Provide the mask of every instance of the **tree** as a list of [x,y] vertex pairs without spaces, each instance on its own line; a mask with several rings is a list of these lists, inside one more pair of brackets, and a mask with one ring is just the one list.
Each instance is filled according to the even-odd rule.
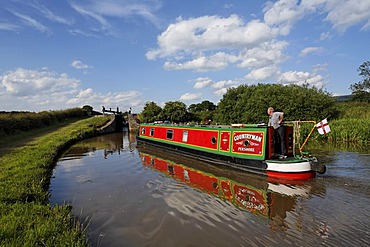
[[148,123],[153,122],[157,120],[159,120],[161,112],[162,112],[162,108],[158,106],[155,102],[146,102],[145,106],[144,106],[143,110],[140,115],[142,121]]
[[335,109],[335,99],[328,93],[322,90],[313,87],[293,85],[286,86],[279,84],[259,84],[250,86],[246,85],[242,85],[236,88],[230,88],[220,101],[217,108],[217,112],[215,116],[215,121],[220,124],[243,123],[254,123],[263,122],[268,123],[267,107],[273,106],[277,111],[284,111],[284,120],[320,120],[326,117],[334,117],[338,114]]
[[93,111],[93,107],[89,105],[84,105],[82,108],[84,111],[91,112]]
[[192,118],[190,119],[193,121],[201,122],[204,121],[211,119],[213,119],[213,115],[216,108],[216,105],[213,103],[207,100],[205,100],[200,103],[196,104],[191,104],[188,109],[189,113],[190,113]]
[[357,83],[350,85],[350,89],[352,90],[352,100],[357,101],[361,101],[370,102],[370,61],[367,61],[360,65],[358,69],[359,74],[362,78],[362,80]]
[[93,107],[89,105],[85,105],[82,107],[82,111],[83,109],[85,111],[87,116],[92,116],[93,112]]
[[169,120],[169,121],[178,123],[179,122],[184,122],[188,120],[188,116],[187,109],[186,105],[182,102],[178,101],[169,101],[171,102],[166,102],[164,107],[163,108],[162,114],[163,120]]

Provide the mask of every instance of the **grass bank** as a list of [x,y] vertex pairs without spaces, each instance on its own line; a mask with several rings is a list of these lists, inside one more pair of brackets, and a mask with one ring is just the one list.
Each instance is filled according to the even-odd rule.
[[85,246],[88,244],[84,235],[84,227],[71,216],[71,207],[67,206],[58,206],[52,207],[49,203],[49,194],[48,190],[52,171],[55,165],[55,162],[63,150],[68,146],[77,141],[95,134],[98,128],[102,126],[109,121],[109,117],[94,117],[75,122],[47,133],[29,141],[21,147],[16,148],[5,154],[0,157],[0,246]]
[[370,104],[363,102],[340,102],[342,103],[337,103],[336,107],[339,112],[339,117],[336,119],[329,119],[329,123],[331,131],[328,135],[324,136],[320,136],[319,138],[325,138],[329,141],[338,142],[363,143],[370,143]]

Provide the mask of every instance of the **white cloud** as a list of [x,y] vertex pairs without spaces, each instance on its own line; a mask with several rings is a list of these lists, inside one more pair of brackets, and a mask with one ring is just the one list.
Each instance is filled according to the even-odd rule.
[[304,57],[308,55],[308,54],[320,52],[319,51],[323,49],[320,47],[307,47],[303,49],[302,49],[299,55],[299,56]]
[[338,31],[343,32],[347,30],[348,28],[358,24],[358,23],[367,22],[361,27],[366,30],[370,24],[370,1],[366,0],[340,0],[335,2],[327,0],[326,7],[328,10],[328,14],[324,20],[329,21],[333,24],[333,28],[337,29]]
[[227,88],[222,88],[220,89],[215,91],[214,94],[220,96],[224,95],[227,91]]
[[20,29],[20,27],[16,25],[7,23],[0,23],[0,30],[9,31],[16,31]]
[[149,21],[158,27],[159,23],[159,20],[153,12],[157,10],[162,6],[156,1],[147,1],[147,3],[140,2],[136,1],[131,2],[122,2],[111,0],[105,1],[95,0],[92,5],[89,6],[93,11],[105,16],[117,17],[121,18],[123,17],[138,16],[144,19]]
[[283,35],[289,34],[291,27],[299,20],[312,13],[322,14],[326,14],[325,21],[331,22],[333,28],[340,32],[344,32],[350,27],[365,22],[361,29],[368,29],[370,25],[370,1],[366,0],[304,0],[300,1],[294,0],[281,0],[274,3],[270,2],[267,3],[264,9],[264,20],[269,26],[277,28],[277,32]]
[[102,16],[94,12],[87,7],[83,7],[79,5],[75,4],[71,4],[71,7],[80,14],[93,19],[99,23],[101,27],[101,30],[106,32],[109,34],[111,34],[111,26],[109,22]]
[[196,89],[201,89],[206,87],[212,84],[213,82],[211,78],[207,77],[200,77],[195,80],[195,83],[193,87]]
[[87,37],[92,37],[96,38],[99,37],[99,36],[92,32],[86,32],[78,29],[74,29],[72,30],[68,30],[68,32],[72,35],[77,36],[79,35]]
[[[281,0],[266,3],[263,12],[264,16],[263,21],[254,19],[246,23],[240,16],[235,14],[228,17],[212,16],[204,16],[186,19],[179,18],[157,37],[157,48],[149,50],[146,54],[147,60],[154,60],[158,58],[165,59],[164,68],[172,70],[183,70],[187,69],[203,72],[213,70],[222,70],[233,64],[241,68],[258,69],[269,66],[278,66],[288,58],[284,53],[288,43],[284,41],[278,41],[277,37],[288,35],[296,23],[309,15],[314,15],[332,23],[333,28],[339,31],[345,30],[349,27],[359,23],[367,21],[361,29],[370,29],[370,2],[366,0],[338,0],[334,1],[326,0]],[[303,57],[309,54],[321,51],[322,47],[307,47],[301,51],[300,56]],[[328,32],[321,32],[320,40],[330,39],[332,35]],[[349,14],[350,18],[344,18],[349,10],[353,10],[357,15]],[[345,9],[350,4],[358,6]],[[342,13],[340,19],[338,13]]]
[[80,82],[79,80],[69,77],[65,73],[59,74],[55,72],[46,71],[30,70],[19,68],[12,71],[7,72],[2,76],[0,85],[5,88],[5,92],[12,95],[23,96],[37,95],[48,94],[66,90],[75,89],[79,86]]
[[225,88],[232,87],[237,85],[241,83],[239,81],[229,80],[222,80],[217,82],[212,85],[212,88],[216,89],[220,89]]
[[265,67],[253,70],[245,76],[245,79],[250,80],[256,82],[264,81],[275,78],[281,72],[279,72],[277,67],[273,66],[268,66],[266,67]]
[[188,93],[186,93],[180,97],[180,100],[189,101],[193,100],[197,100],[201,99],[201,95],[203,94],[197,93],[192,93],[194,94]]
[[328,66],[328,64],[326,63],[324,64],[319,64],[312,66],[312,68],[313,72],[324,71],[326,71]]
[[[178,70],[189,69],[203,72],[213,70],[222,70],[234,63],[241,62],[239,66],[243,67],[250,66],[246,63],[243,63],[245,59],[252,59],[246,51],[250,48],[261,46],[260,50],[267,49],[267,43],[270,43],[271,49],[276,49],[274,58],[281,59],[282,55],[278,53],[283,49],[285,42],[271,42],[273,35],[272,30],[265,24],[256,19],[246,23],[237,15],[232,15],[227,18],[216,16],[206,16],[184,20],[180,18],[174,23],[169,25],[167,29],[157,37],[158,48],[150,50],[146,54],[147,59],[153,60],[159,57],[167,59],[164,64],[164,68],[174,70]],[[267,50],[266,55],[271,55]]]
[[94,92],[92,88],[81,89],[81,83],[78,79],[72,78],[64,73],[58,73],[49,71],[45,68],[42,70],[30,70],[19,68],[12,71],[7,72],[0,77],[0,104],[3,110],[30,110],[35,111],[46,110],[65,109],[71,107],[80,107],[86,104],[90,105],[99,110],[102,105],[109,107],[115,107],[119,106],[121,110],[125,111],[131,107],[137,107],[142,104],[141,93],[137,91],[116,92],[103,94]]
[[319,39],[320,41],[327,40],[331,39],[332,38],[332,34],[331,36],[330,32],[324,32],[320,34],[320,38]]
[[141,92],[135,91],[118,92],[103,94],[94,92],[92,88],[87,88],[89,89],[82,90],[74,97],[69,99],[66,103],[69,105],[76,106],[74,105],[80,106],[88,104],[88,105],[92,105],[100,109],[101,106],[105,106],[106,108],[110,108],[115,109],[119,106],[122,111],[128,110],[131,107],[136,107],[142,104],[141,96]]
[[223,80],[215,82],[212,86],[213,90],[214,89],[216,90],[212,93],[218,96],[221,96],[226,93],[228,88],[232,88],[237,86],[243,83],[243,80],[241,79],[237,79],[233,80]]
[[247,50],[241,53],[240,57],[241,63],[237,67],[255,68],[259,68],[267,66],[271,66],[273,64],[277,65],[283,62],[286,58],[283,51],[289,43],[282,41],[276,42],[275,40],[270,42],[265,42],[257,46]]
[[253,20],[245,24],[242,19],[236,15],[232,15],[227,18],[216,16],[205,16],[186,20],[178,19],[176,23],[170,24],[166,30],[157,37],[158,49],[150,50],[146,55],[149,60],[155,59],[158,57],[164,57],[181,53],[189,54],[193,51],[198,50],[206,51],[213,50],[218,50],[223,48],[230,49],[250,47],[268,40],[272,38],[272,32],[266,24],[257,20]]
[[289,34],[291,28],[294,23],[300,19],[303,18],[304,14],[303,9],[298,6],[296,0],[281,0],[274,3],[268,1],[264,9],[264,21],[270,26],[279,27],[278,31],[281,35],[285,35]]
[[72,61],[71,65],[73,68],[81,70],[93,68],[93,66],[85,64],[79,60],[75,60],[73,61]]
[[320,75],[316,74],[310,74],[309,72],[297,71],[289,71],[281,74],[278,78],[278,82],[282,84],[290,84],[303,85],[307,83],[308,84],[312,86],[314,86],[318,88],[322,88],[325,84],[324,78]]
[[75,21],[71,18],[65,18],[57,15],[51,11],[43,5],[37,2],[31,2],[30,5],[34,7],[37,10],[41,12],[44,17],[54,22],[55,22],[68,25],[72,25],[74,22]]
[[39,31],[47,34],[51,34],[52,32],[45,26],[44,25],[33,18],[29,16],[17,12],[13,12],[14,15],[21,19],[22,22],[27,25]]
[[103,31],[108,34],[113,35],[115,31],[110,21],[111,18],[124,18],[139,17],[143,19],[148,21],[157,27],[161,26],[160,25],[160,20],[155,14],[156,11],[161,8],[161,4],[157,1],[148,1],[144,2],[132,1],[124,1],[108,0],[104,1],[96,0],[91,0],[87,1],[81,1],[71,4],[71,7],[80,14],[96,21],[100,24],[100,30],[96,31]]
[[227,54],[223,52],[220,52],[208,57],[203,55],[202,55],[198,57],[193,59],[193,60],[182,63],[170,62],[165,62],[164,67],[165,69],[178,70],[189,69],[197,71],[203,72],[211,70],[221,70],[225,68],[231,63],[235,62],[238,58],[234,56],[230,55]]

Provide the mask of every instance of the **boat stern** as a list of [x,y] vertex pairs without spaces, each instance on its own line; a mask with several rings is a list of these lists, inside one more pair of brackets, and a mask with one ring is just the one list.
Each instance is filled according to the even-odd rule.
[[311,160],[306,159],[287,158],[289,159],[275,160],[266,160],[267,168],[266,167],[267,176],[272,178],[292,180],[305,180],[313,178],[316,176],[316,171],[312,169],[311,164]]

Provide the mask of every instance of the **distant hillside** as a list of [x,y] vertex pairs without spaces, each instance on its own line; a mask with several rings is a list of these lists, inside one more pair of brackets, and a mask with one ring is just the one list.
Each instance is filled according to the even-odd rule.
[[342,95],[340,96],[334,96],[334,98],[336,98],[338,102],[343,102],[349,100],[351,97],[351,95]]

